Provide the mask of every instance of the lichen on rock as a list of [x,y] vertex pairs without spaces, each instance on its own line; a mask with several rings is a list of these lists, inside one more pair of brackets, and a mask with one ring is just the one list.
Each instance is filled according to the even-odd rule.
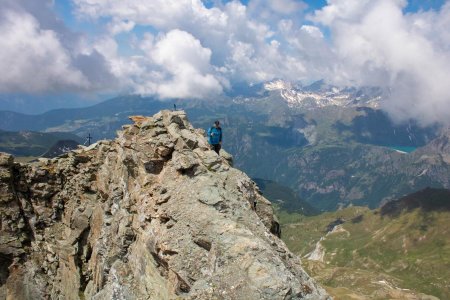
[[[201,131],[193,128],[183,111],[163,111],[152,117],[137,116],[131,118],[135,124],[125,126],[114,141],[101,141],[89,147],[83,147],[57,158],[24,165],[16,163],[10,155],[0,153],[0,299],[281,299],[328,299],[326,293],[301,268],[299,259],[290,253],[283,242],[278,238],[279,228],[270,204],[259,192],[255,184],[242,172],[233,168],[231,156],[224,151],[220,156],[210,149]],[[252,211],[252,202],[258,202],[256,211]]]

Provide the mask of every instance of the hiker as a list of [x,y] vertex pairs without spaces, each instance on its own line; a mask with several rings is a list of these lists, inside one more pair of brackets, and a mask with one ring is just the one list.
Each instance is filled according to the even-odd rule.
[[220,122],[218,120],[214,122],[214,126],[209,128],[207,133],[208,137],[208,141],[216,153],[219,154],[221,148],[222,138],[222,130],[220,126]]

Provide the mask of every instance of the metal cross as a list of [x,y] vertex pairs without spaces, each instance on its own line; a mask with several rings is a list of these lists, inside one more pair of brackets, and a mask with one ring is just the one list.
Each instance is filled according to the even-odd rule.
[[89,132],[87,139],[88,143],[88,146],[90,146],[91,142],[92,137],[93,138],[90,134]]

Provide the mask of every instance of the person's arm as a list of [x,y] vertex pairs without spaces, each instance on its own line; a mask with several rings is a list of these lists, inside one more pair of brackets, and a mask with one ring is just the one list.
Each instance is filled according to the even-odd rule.
[[222,141],[222,129],[220,129],[219,142],[221,145]]

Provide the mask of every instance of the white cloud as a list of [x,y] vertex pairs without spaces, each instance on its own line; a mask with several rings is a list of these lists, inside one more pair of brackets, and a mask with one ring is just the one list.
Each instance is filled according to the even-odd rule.
[[[181,80],[195,79],[205,80],[205,84],[217,91],[216,81],[220,83],[222,87],[226,87],[229,81],[242,81],[257,82],[282,77],[291,80],[305,77],[305,69],[302,63],[292,55],[285,53],[284,48],[274,37],[275,33],[270,25],[254,18],[250,15],[247,7],[236,0],[219,7],[206,8],[200,0],[156,1],[86,0],[75,0],[79,14],[93,18],[110,17],[114,24],[121,21],[132,22],[137,25],[152,26],[161,33],[167,34],[176,30],[184,31],[197,40],[204,48],[208,48],[210,52],[208,62],[214,70],[220,70],[221,77],[216,73],[201,73],[205,78],[190,75],[191,66],[184,63],[185,56],[177,52],[176,58],[181,60],[179,65],[186,67],[186,75],[180,70],[165,70],[174,76],[170,86],[176,81],[178,85],[187,87],[190,81],[181,82]],[[293,13],[298,9],[303,9],[304,3],[296,1],[283,0],[283,9],[277,1],[269,1],[266,7],[273,14],[285,15]],[[139,91],[156,92],[152,89],[160,83],[167,87],[167,83],[152,82],[151,89],[146,89],[139,83]],[[161,93],[169,89],[157,89],[157,93],[165,97],[169,96],[168,92]],[[155,60],[156,65],[154,71],[159,72],[162,65]],[[185,89],[192,92],[197,91],[197,88]],[[195,82],[195,86],[199,86],[199,82]],[[150,65],[146,68],[151,69]]]
[[157,42],[152,52],[152,57],[157,64],[165,67],[169,71],[174,74],[182,72],[184,68],[193,68],[202,73],[207,72],[210,67],[209,62],[211,55],[211,50],[203,47],[197,39],[190,34],[186,32],[178,30],[173,30],[169,32],[161,39]]
[[197,39],[190,34],[186,32],[178,30],[172,30],[156,43],[150,54],[153,60],[167,75],[169,79],[160,83],[157,89],[158,94],[164,98],[169,98],[176,97],[180,98],[189,97],[202,98],[209,96],[220,94],[222,91],[222,86],[219,81],[214,75],[212,66],[210,64],[211,50],[203,47]]
[[87,92],[103,90],[107,89],[111,84],[115,84],[115,80],[109,72],[107,64],[102,55],[94,50],[82,52],[80,47],[83,40],[82,36],[72,32],[65,27],[62,21],[58,20],[52,10],[52,1],[46,0],[38,2],[30,0],[5,0],[0,11],[0,30],[2,34],[0,40],[0,69],[4,72],[0,78],[0,93],[24,93],[67,92]]
[[89,84],[87,78],[78,70],[71,66],[71,60],[70,56],[61,44],[54,31],[48,30],[42,30],[36,20],[32,15],[25,13],[20,14],[6,9],[1,15],[0,30],[2,34],[0,41],[0,70],[2,70],[2,75],[0,78],[0,92],[41,92],[49,90],[68,89],[87,89]]
[[121,84],[118,89],[140,94],[151,95],[156,95],[162,98],[203,98],[220,94],[228,84],[227,80],[218,75],[214,67],[210,64],[211,50],[203,47],[200,42],[189,33],[179,30],[173,30],[164,35],[160,35],[156,38],[151,34],[147,33],[138,45],[143,54],[132,56],[120,56],[119,51],[119,45],[113,37],[105,37],[95,42],[94,49],[103,55],[108,61],[112,72]]
[[160,29],[168,30],[194,23],[204,26],[215,26],[226,21],[225,17],[221,11],[217,8],[207,9],[203,4],[201,0],[137,0],[132,1],[116,0],[72,0],[76,6],[78,14],[95,19],[106,16],[111,16],[118,20],[131,20],[136,23],[154,26]]
[[[444,121],[450,118],[450,95],[447,82],[450,77],[450,55],[448,47],[447,32],[440,24],[448,24],[448,3],[440,13],[422,12],[406,15],[402,11],[407,2],[392,0],[369,1],[343,0],[330,0],[328,5],[316,13],[312,20],[329,26],[332,32],[333,48],[338,64],[338,72],[325,74],[330,81],[349,84],[382,86],[391,89],[391,97],[385,103],[385,108],[396,119],[400,121],[415,118],[425,124],[437,121]],[[440,27],[441,30],[430,35],[430,31]]]

